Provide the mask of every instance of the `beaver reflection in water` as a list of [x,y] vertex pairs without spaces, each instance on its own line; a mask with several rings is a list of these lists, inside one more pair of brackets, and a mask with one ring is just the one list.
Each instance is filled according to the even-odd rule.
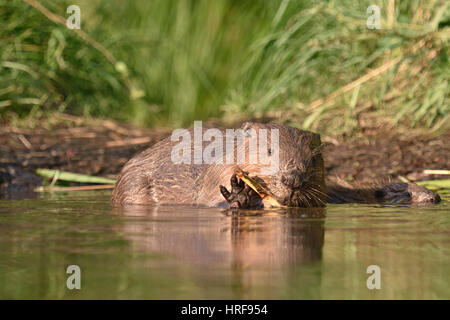
[[[287,126],[272,123],[266,124],[246,122],[241,128],[247,133],[250,128],[259,135],[261,129],[265,129],[269,132],[274,129],[279,130],[277,162],[279,168],[275,173],[268,170],[268,164],[251,161],[246,156],[244,163],[236,164],[241,152],[249,153],[249,139],[247,135],[243,140],[244,148],[237,141],[231,156],[235,161],[230,165],[225,151],[222,163],[205,164],[175,163],[171,159],[172,151],[180,141],[174,141],[169,137],[140,153],[127,162],[121,172],[112,195],[112,205],[164,203],[210,206],[227,206],[237,208],[262,208],[263,204],[261,197],[234,174],[237,166],[261,184],[282,205],[292,207],[322,207],[327,203],[363,203],[412,204],[435,203],[440,201],[439,195],[425,188],[412,183],[402,183],[376,184],[369,188],[358,188],[336,184],[326,186],[324,163],[321,152],[322,146],[319,135]],[[267,138],[267,146],[272,146],[270,134]],[[192,143],[189,154],[194,154],[194,148]],[[192,135],[195,129],[190,129],[186,132]],[[211,142],[203,142],[203,149]],[[272,150],[267,150],[270,159]]]

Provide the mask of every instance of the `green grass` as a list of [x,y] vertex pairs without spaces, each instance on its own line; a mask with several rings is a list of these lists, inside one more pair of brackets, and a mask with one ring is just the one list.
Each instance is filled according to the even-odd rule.
[[[82,14],[82,30],[101,45],[114,57],[113,61],[73,31],[51,21],[44,15],[21,0],[0,0],[0,116],[3,121],[49,117],[55,112],[64,112],[87,117],[107,117],[137,125],[166,125],[174,127],[192,125],[193,121],[216,117],[232,121],[247,118],[273,118],[299,127],[310,128],[329,134],[351,134],[365,127],[384,125],[438,131],[447,130],[449,121],[449,79],[450,69],[448,43],[450,32],[450,6],[447,1],[412,0],[395,2],[395,11],[388,11],[390,0],[380,1],[304,1],[160,0],[88,0],[78,1]],[[377,4],[381,9],[381,30],[370,30],[366,28],[367,6]],[[72,2],[40,0],[41,4],[54,13],[67,18],[66,7]]]

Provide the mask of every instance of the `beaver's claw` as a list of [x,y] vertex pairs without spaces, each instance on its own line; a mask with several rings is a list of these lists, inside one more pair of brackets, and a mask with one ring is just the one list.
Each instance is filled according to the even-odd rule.
[[221,193],[226,200],[230,206],[230,208],[253,209],[259,208],[263,208],[262,198],[252,189],[234,174],[233,174],[230,180],[231,186],[231,192],[228,191],[224,186],[220,185],[220,189]]

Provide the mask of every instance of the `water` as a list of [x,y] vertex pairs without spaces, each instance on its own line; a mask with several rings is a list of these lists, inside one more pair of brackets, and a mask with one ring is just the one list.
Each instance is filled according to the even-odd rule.
[[[443,195],[444,200],[441,204],[430,207],[411,207],[352,205],[331,205],[323,210],[257,211],[239,215],[212,208],[164,207],[131,208],[126,210],[113,209],[109,204],[109,192],[75,192],[66,194],[49,194],[33,200],[0,200],[0,298],[5,299],[84,299],[88,298],[105,299],[320,299],[389,299],[393,298],[416,299],[450,299],[450,194]],[[81,290],[68,290],[66,268],[70,265],[78,265],[81,269]],[[379,265],[381,272],[381,289],[369,290],[366,285],[368,265]]]

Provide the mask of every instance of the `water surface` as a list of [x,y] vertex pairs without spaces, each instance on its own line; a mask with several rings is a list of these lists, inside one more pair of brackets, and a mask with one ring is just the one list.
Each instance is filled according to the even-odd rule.
[[[138,207],[119,210],[109,206],[109,192],[75,192],[63,194],[48,194],[33,200],[0,200],[0,298],[5,299],[117,299],[386,299],[398,298],[411,299],[450,299],[450,194],[443,194],[444,201],[439,205],[428,207],[345,205],[331,205],[324,209],[263,210],[236,213],[213,208],[173,207]],[[81,270],[81,290],[69,290],[66,286],[66,267],[77,264]],[[379,265],[381,272],[381,289],[369,290],[365,283],[370,275],[365,272],[369,265]]]

